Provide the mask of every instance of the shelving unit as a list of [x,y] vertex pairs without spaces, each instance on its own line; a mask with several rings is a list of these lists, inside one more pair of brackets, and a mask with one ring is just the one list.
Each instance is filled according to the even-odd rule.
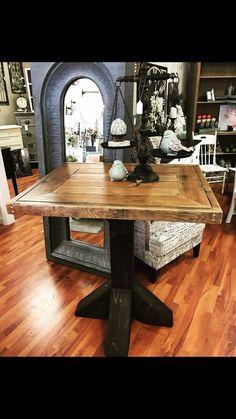
[[32,167],[38,167],[38,160],[36,143],[35,138],[35,124],[34,113],[30,112],[15,112],[16,119],[18,124],[22,127],[22,136],[24,147],[28,148],[30,161]]
[[[236,62],[230,62],[226,63],[220,62],[196,62],[190,64],[190,74],[188,100],[188,110],[187,115],[188,133],[193,132],[202,134],[214,132],[215,128],[200,129],[199,133],[196,129],[197,115],[212,115],[219,121],[220,108],[221,104],[234,103],[236,107],[236,95],[229,97],[227,94],[227,89],[231,82],[236,90]],[[231,151],[232,146],[236,146],[236,130],[232,131],[221,131],[218,127],[217,132],[217,136],[222,151],[217,151],[217,159],[219,160],[223,158],[224,160],[228,157],[227,161],[230,161],[232,166],[235,166],[236,158],[236,152]],[[206,92],[214,88],[215,101],[207,101]],[[225,152],[226,148],[230,150],[230,152]]]

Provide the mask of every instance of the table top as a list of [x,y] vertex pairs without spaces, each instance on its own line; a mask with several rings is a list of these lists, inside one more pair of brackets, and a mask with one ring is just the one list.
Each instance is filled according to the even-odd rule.
[[[135,220],[156,220],[213,223],[222,223],[222,211],[210,186],[201,171],[198,165],[172,165],[164,164],[152,165],[153,169],[157,172],[160,178],[159,182],[137,184],[130,181],[111,181],[108,172],[111,167],[112,163],[65,163],[35,183],[13,199],[7,207],[9,213],[29,214],[44,216],[114,219]],[[137,164],[124,164],[130,173]]]

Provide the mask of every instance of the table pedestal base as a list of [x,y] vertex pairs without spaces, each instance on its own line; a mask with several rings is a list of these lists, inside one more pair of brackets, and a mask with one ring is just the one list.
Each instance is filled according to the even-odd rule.
[[133,289],[112,288],[109,282],[99,287],[79,303],[76,310],[75,315],[80,317],[95,318],[101,319],[108,318],[108,328],[107,337],[105,343],[105,356],[127,356],[129,347],[131,324],[131,319],[133,318],[150,325],[171,327],[173,323],[172,311],[161,301],[148,290],[136,281],[134,280]]
[[134,221],[120,220],[109,220],[110,238],[111,280],[99,287],[89,295],[80,301],[76,310],[75,315],[81,317],[104,319],[102,318],[108,318],[108,331],[105,346],[105,355],[110,356],[127,356],[129,347],[131,324],[131,319],[134,318],[146,324],[171,327],[173,324],[172,311],[153,294],[134,279]]

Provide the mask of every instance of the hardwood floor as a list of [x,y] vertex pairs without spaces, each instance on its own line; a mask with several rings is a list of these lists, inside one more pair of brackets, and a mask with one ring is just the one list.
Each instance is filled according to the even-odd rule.
[[[103,342],[106,335],[107,321],[74,317],[74,312],[80,299],[104,282],[103,278],[55,263],[47,260],[45,255],[43,225],[41,217],[22,216],[16,218],[16,222],[9,226],[0,226],[0,258],[1,262],[0,277],[0,356],[53,356],[62,357],[88,356],[103,357]],[[156,284],[149,283],[145,272],[137,272],[138,279],[173,310],[174,326],[169,328],[145,325],[138,321],[132,322],[129,357],[165,357],[220,356],[231,357],[236,356],[236,219],[235,215],[229,225],[224,223],[230,204],[232,187],[222,196],[220,192],[220,184],[216,184],[211,186],[225,214],[221,225],[207,225],[205,230],[199,258],[194,260],[191,250],[163,268]],[[33,176],[17,179],[19,193],[39,178],[35,168]],[[15,196],[9,180],[11,197]]]

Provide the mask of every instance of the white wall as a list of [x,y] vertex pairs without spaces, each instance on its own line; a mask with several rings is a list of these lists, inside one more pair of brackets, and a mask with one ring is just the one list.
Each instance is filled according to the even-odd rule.
[[[11,89],[10,82],[8,67],[7,62],[3,62],[4,73],[5,77],[6,84],[8,97],[9,101],[9,105],[0,105],[0,125],[12,125],[16,124],[16,117],[14,113],[16,110],[16,100],[19,95],[20,94],[12,93]],[[24,69],[26,67],[30,67],[30,63],[26,62],[25,62],[23,63],[22,64]],[[23,96],[27,97],[27,94],[23,94]]]
[[5,169],[2,156],[1,149],[0,150],[0,223],[3,224],[10,224],[14,222],[15,220],[14,216],[7,213],[6,206],[7,202],[8,204],[10,200],[9,188],[8,190],[8,184],[6,176]]
[[[102,97],[98,88],[96,84],[89,79],[83,78],[75,83],[71,84],[68,89],[65,96],[65,106],[71,107],[71,101],[74,101],[73,106],[73,111],[72,115],[65,115],[65,128],[75,128],[79,121],[81,132],[89,128],[94,129],[98,129],[101,134],[103,134],[103,104]],[[87,94],[83,94],[83,92],[92,92]]]

